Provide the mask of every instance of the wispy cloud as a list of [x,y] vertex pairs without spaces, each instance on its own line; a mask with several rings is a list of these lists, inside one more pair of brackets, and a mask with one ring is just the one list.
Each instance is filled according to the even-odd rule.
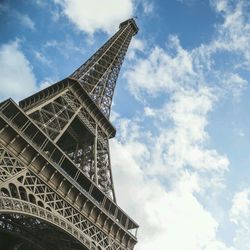
[[15,19],[23,26],[33,31],[35,31],[36,30],[35,23],[27,14],[22,13],[19,11],[15,9],[11,8],[10,7],[8,3],[9,2],[4,2],[6,3],[0,3],[0,13],[8,12],[11,17]]
[[[33,68],[28,59],[23,52],[21,48],[21,42],[18,40],[16,40],[11,42],[0,45],[0,62],[1,76],[0,87],[1,91],[0,93],[0,97],[2,100],[12,97],[16,102],[42,89],[47,87],[58,80],[54,78],[46,78],[39,84],[38,84],[34,73]],[[38,60],[47,65],[49,65],[51,62],[47,59],[39,52],[35,52],[35,56],[36,56]]]
[[38,51],[34,51],[34,54],[37,60],[42,63],[48,66],[52,65],[51,64],[51,60],[46,57],[43,53]]
[[249,68],[250,60],[250,43],[249,45],[250,33],[249,14],[248,10],[250,6],[250,3],[247,1],[237,0],[239,1],[213,0],[213,5],[219,14],[221,14],[224,18],[223,23],[217,26],[217,37],[210,45],[210,50],[214,52],[221,51],[225,51],[234,55],[238,55],[238,63],[233,66],[238,67],[244,67]]
[[141,93],[146,93],[150,95],[156,95],[163,92],[168,93],[174,91],[175,89],[189,86],[196,83],[196,74],[193,68],[192,56],[189,52],[185,50],[180,46],[178,38],[174,36],[170,36],[169,40],[169,44],[173,47],[175,54],[173,57],[171,54],[165,52],[161,47],[155,46],[151,51],[147,58],[138,58],[132,68],[125,73],[125,77],[127,78],[130,90],[134,95],[135,97],[140,98]]
[[66,58],[70,58],[68,57],[72,56],[72,53],[84,54],[85,50],[85,49],[79,46],[75,45],[74,41],[71,38],[67,37],[63,41],[55,40],[50,40],[46,42],[43,46],[43,50],[44,48],[45,50],[51,48],[58,50],[60,54],[64,56]]
[[145,14],[148,14],[153,13],[155,7],[154,6],[153,1],[143,0],[142,3],[143,9]]
[[36,30],[34,21],[26,14],[23,14],[17,11],[14,11],[13,9],[13,14],[18,21],[25,27],[33,31],[35,31]]
[[230,217],[231,219],[237,226],[236,234],[234,238],[234,241],[238,249],[250,249],[250,237],[249,239],[250,231],[250,188],[247,188],[235,194],[232,202],[232,206],[230,212]]
[[20,45],[18,41],[14,41],[6,44],[1,45],[0,50],[0,57],[1,79],[0,83],[1,95],[0,93],[1,99],[5,99],[11,97],[16,100],[19,100],[36,91],[37,90],[36,83],[36,79],[33,72],[32,67],[20,48]]
[[142,52],[146,47],[145,43],[146,42],[140,39],[134,38],[131,42],[127,52],[126,58],[131,60],[135,59],[136,55],[137,52],[140,51]]
[[118,1],[114,0],[102,1],[94,0],[90,1],[86,0],[54,0],[55,3],[60,5],[64,14],[78,29],[87,33],[91,35],[97,31],[102,31],[110,33],[117,29],[117,24],[126,19],[130,18],[133,14],[133,0],[122,0]]

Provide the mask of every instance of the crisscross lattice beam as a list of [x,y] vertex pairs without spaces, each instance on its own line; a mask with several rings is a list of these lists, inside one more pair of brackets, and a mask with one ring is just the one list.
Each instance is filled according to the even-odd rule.
[[116,83],[120,69],[129,45],[133,35],[135,35],[138,31],[138,27],[133,19],[130,19],[122,23],[121,23],[119,31],[104,44],[95,54],[73,73],[70,77],[77,79],[99,107],[106,117],[109,117],[112,101],[113,96]]

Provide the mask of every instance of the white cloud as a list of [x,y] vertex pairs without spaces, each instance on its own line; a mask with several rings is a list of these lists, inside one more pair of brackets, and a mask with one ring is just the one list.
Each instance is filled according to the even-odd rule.
[[[202,44],[198,47],[188,51],[182,48],[176,36],[170,36],[169,40],[165,49],[156,46],[150,52],[145,58],[138,58],[135,65],[131,69],[127,71],[125,75],[128,81],[131,92],[138,98],[142,96],[143,92],[154,96],[159,93],[165,92],[168,93],[179,88],[189,88],[191,84],[192,86],[211,83],[216,86],[217,90],[231,94],[238,99],[248,83],[237,71],[241,68],[248,69],[250,65],[250,25],[247,20],[249,20],[249,15],[246,11],[250,5],[244,1],[231,2],[224,0],[213,0],[213,5],[216,10],[225,20],[216,26],[216,35],[213,40],[207,44]],[[225,65],[218,65],[216,61],[219,53],[219,58],[224,58]],[[234,62],[231,64],[225,63],[230,60],[230,55],[234,55]]]
[[67,59],[74,53],[80,54],[84,54],[85,50],[85,48],[80,47],[78,43],[78,45],[75,45],[74,40],[73,40],[69,37],[66,38],[66,39],[62,41],[54,40],[50,40],[46,42],[43,46],[43,49],[53,48],[59,51],[59,53],[65,57]]
[[26,14],[24,14],[14,9],[10,8],[9,3],[7,2],[3,3],[0,3],[0,13],[3,12],[10,14],[11,17],[9,18],[15,18],[18,22],[18,24],[20,24],[29,29],[33,31],[35,31],[35,24],[33,20]]
[[33,31],[35,31],[36,27],[35,29],[35,24],[33,20],[26,14],[23,14],[17,11],[13,11],[13,14],[22,25],[29,29]]
[[5,44],[1,45],[0,50],[0,59],[1,79],[0,84],[1,94],[1,99],[9,98],[10,97],[16,100],[19,100],[31,94],[37,90],[35,77],[33,73],[32,68],[29,62],[21,50],[18,42],[16,41]]
[[211,1],[214,5],[215,9],[219,12],[227,12],[228,10],[228,1],[226,0],[214,0],[216,1]]
[[[140,224],[139,236],[137,250],[154,250],[170,249],[181,250],[185,249],[190,250],[196,250],[205,249],[210,250],[215,249],[228,250],[233,248],[228,248],[216,238],[218,223],[208,211],[204,208],[196,197],[195,193],[199,193],[201,188],[202,177],[194,171],[185,170],[184,166],[180,170],[172,170],[179,172],[178,177],[173,180],[166,178],[165,180],[166,184],[161,183],[161,180],[156,174],[158,162],[153,156],[157,155],[159,148],[162,146],[157,139],[158,136],[150,137],[152,145],[146,142],[141,142],[148,136],[136,121],[120,119],[116,116],[119,130],[122,134],[122,142],[115,139],[111,141],[111,145],[112,165],[117,195],[118,203]],[[167,160],[165,160],[165,172],[168,173],[167,164]],[[159,130],[165,129],[162,125]],[[153,174],[150,168],[154,169]],[[164,174],[160,176],[164,179]]]
[[[174,171],[178,168],[183,168],[183,166],[187,166],[201,170],[214,170],[223,171],[227,169],[229,163],[226,157],[221,156],[214,150],[205,149],[203,145],[209,137],[205,131],[207,124],[207,114],[211,112],[216,99],[212,89],[200,83],[201,76],[199,70],[196,74],[196,66],[193,60],[193,55],[181,47],[177,38],[173,36],[170,40],[169,48],[174,49],[174,54],[157,47],[152,50],[147,58],[137,60],[135,65],[125,73],[131,92],[137,97],[146,92],[149,96],[153,94],[171,94],[170,100],[159,109],[155,109],[148,107],[145,109],[146,115],[154,116],[155,121],[157,116],[161,122],[164,122],[172,125],[172,129],[162,129],[159,134],[157,139],[154,143],[154,156],[155,166],[161,174]],[[161,124],[163,127],[167,124]],[[168,170],[166,172],[166,165]]]
[[[210,250],[215,249],[228,250],[233,248],[227,247],[224,243],[217,239],[217,233],[219,222],[210,214],[197,197],[205,192],[210,196],[221,188],[223,181],[223,174],[228,168],[229,162],[227,157],[220,155],[216,150],[206,148],[206,142],[210,136],[206,133],[207,119],[207,114],[212,111],[216,98],[212,89],[201,84],[196,86],[191,83],[186,83],[185,77],[196,80],[196,74],[191,70],[193,66],[190,54],[182,49],[177,49],[176,56],[170,56],[162,49],[153,60],[154,49],[147,59],[140,59],[142,64],[148,64],[147,71],[140,70],[147,85],[140,85],[140,91],[151,91],[150,86],[156,92],[171,93],[171,97],[162,107],[157,109],[150,106],[145,107],[144,112],[145,117],[152,117],[156,125],[152,128],[153,132],[143,130],[143,115],[139,119],[131,120],[121,119],[116,115],[117,130],[121,133],[121,141],[114,140],[111,144],[111,149],[114,178],[119,185],[116,186],[118,201],[139,222],[140,228],[138,249],[176,249],[198,250],[203,249]],[[181,72],[174,85],[168,88],[168,82],[161,82],[159,88],[158,81],[154,79],[159,73],[154,73],[161,67],[161,75],[166,71],[170,79],[177,69],[176,65],[180,65]],[[139,83],[137,77],[138,63],[129,77],[131,83],[135,80]],[[152,61],[157,63],[157,67],[150,65]],[[183,65],[187,60],[189,66]],[[158,58],[168,58],[162,61]],[[118,197],[122,197],[121,202]]]
[[240,129],[237,131],[239,136],[241,137],[245,137],[245,133]]
[[145,41],[141,40],[137,38],[133,38],[128,49],[126,56],[127,59],[132,60],[136,59],[137,55],[137,52],[140,51],[142,52],[146,47]]
[[38,61],[48,66],[51,65],[51,60],[50,60],[42,53],[38,51],[34,51],[35,56]]
[[232,221],[233,222],[237,225],[236,234],[234,238],[235,246],[236,244],[237,249],[250,249],[250,236],[249,238],[250,232],[250,188],[247,188],[243,190],[242,191],[235,194],[232,202],[232,206],[230,212],[230,217]]
[[205,130],[207,123],[207,115],[212,109],[213,104],[215,98],[207,87],[198,87],[198,89],[175,93],[172,100],[167,106],[167,113],[173,122],[175,128],[168,132],[164,140],[167,144],[167,155],[165,156],[173,167],[187,165],[197,169],[198,170],[227,170],[229,163],[227,158],[219,155],[215,150],[211,150],[204,148],[203,144],[208,137],[208,135]]
[[167,93],[172,91],[182,86],[194,84],[195,77],[195,73],[193,69],[193,64],[191,55],[179,45],[179,41],[175,36],[171,36],[168,43],[172,46],[176,53],[174,56],[171,55],[162,49],[156,46],[150,53],[146,59],[138,59],[131,69],[124,74],[128,81],[129,87],[131,91],[136,97],[140,97],[141,90],[149,94],[153,95],[164,92]]
[[110,33],[118,29],[117,24],[129,18],[133,15],[133,0],[110,0],[102,1],[94,0],[90,1],[86,0],[53,0],[62,7],[64,14],[68,17],[71,22],[75,24],[78,29],[86,32],[92,34],[99,30]]
[[246,87],[248,83],[248,81],[244,79],[239,75],[234,73],[230,74],[228,74],[225,78],[225,88],[229,90],[232,93],[233,97],[238,98],[240,97],[243,91]]
[[149,14],[153,12],[154,10],[154,5],[152,1],[151,2],[144,0],[142,1],[143,9],[145,14]]
[[154,109],[153,109],[149,107],[145,107],[144,110],[145,117],[146,116],[151,117],[155,117],[157,115]]
[[240,0],[236,1],[218,0],[213,0],[213,5],[219,14],[220,13],[224,18],[224,21],[219,25],[217,25],[217,31],[218,33],[216,38],[210,45],[210,47],[213,52],[222,51],[226,51],[229,53],[235,53],[240,56],[239,61],[237,67],[249,68],[250,62],[250,43],[249,45],[250,33],[249,14],[248,10],[249,8],[249,2]]

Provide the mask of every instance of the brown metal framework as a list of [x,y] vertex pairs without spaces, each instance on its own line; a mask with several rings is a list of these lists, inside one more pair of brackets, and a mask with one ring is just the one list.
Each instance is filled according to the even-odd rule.
[[115,136],[116,131],[109,119],[111,104],[115,86],[119,71],[131,39],[139,31],[133,18],[121,23],[119,31],[104,44],[93,56],[69,77],[21,101],[18,107],[13,100],[9,99],[0,104],[0,239],[12,235],[15,239],[12,247],[16,249],[79,249],[118,250],[133,249],[137,241],[136,236],[138,226],[116,203],[109,153],[109,139]]

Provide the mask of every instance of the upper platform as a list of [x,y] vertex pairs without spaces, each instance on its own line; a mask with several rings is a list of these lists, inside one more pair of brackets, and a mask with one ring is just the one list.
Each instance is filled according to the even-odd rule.
[[134,32],[133,36],[134,35],[137,34],[139,30],[139,29],[134,19],[132,18],[130,19],[129,19],[121,23],[120,22],[119,28],[121,29],[123,27],[129,25],[127,24],[131,24],[133,28]]
[[91,111],[91,112],[100,125],[104,130],[108,136],[109,139],[115,137],[116,132],[115,128],[106,116],[102,113],[100,109],[91,98],[89,95],[77,80],[71,78],[67,78],[50,86],[24,99],[19,102],[19,106],[28,114],[35,111],[39,107],[52,99],[59,94],[69,88],[83,105],[87,106]]

